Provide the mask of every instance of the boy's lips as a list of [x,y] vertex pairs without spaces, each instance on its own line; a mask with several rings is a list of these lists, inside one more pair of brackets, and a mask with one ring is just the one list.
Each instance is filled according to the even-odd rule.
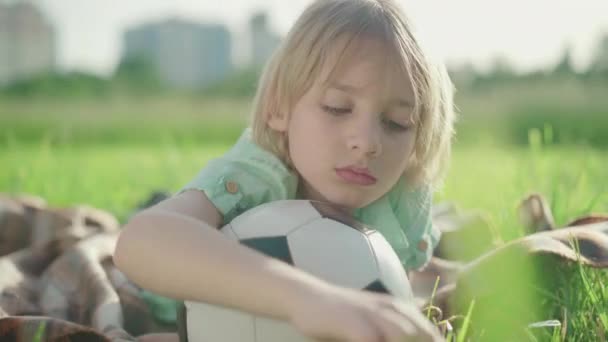
[[376,183],[377,179],[371,175],[370,171],[366,168],[348,167],[344,167],[342,168],[335,168],[336,172],[339,177],[348,182],[360,185],[372,185]]

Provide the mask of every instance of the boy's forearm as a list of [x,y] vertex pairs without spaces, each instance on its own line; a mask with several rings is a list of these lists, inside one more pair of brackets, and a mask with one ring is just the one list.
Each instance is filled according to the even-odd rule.
[[178,299],[201,301],[235,308],[280,319],[288,319],[290,306],[299,297],[311,292],[315,287],[326,286],[324,282],[277,260],[266,257],[256,251],[243,247],[236,241],[229,240],[213,227],[190,217],[172,213],[152,212],[136,216],[125,227],[118,241],[115,254],[115,263],[128,277],[141,286],[159,294]]

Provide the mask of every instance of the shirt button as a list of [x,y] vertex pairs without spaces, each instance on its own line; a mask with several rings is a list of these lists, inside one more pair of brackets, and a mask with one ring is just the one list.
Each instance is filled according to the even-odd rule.
[[428,248],[428,244],[425,240],[421,240],[418,244],[418,246],[417,246],[420,251],[425,252]]
[[227,181],[225,184],[226,191],[227,191],[232,194],[234,194],[238,192],[238,185],[236,182],[232,181]]

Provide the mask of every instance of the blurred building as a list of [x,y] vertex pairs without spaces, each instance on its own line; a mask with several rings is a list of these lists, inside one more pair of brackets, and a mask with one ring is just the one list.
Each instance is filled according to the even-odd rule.
[[221,25],[215,25],[195,23],[179,19],[172,19],[161,22],[147,24],[128,30],[124,36],[124,48],[123,59],[142,58],[154,64],[162,81],[171,86],[185,88],[203,87],[224,78],[232,71],[230,34],[227,28]]
[[280,36],[270,30],[268,23],[268,18],[266,13],[259,13],[252,16],[249,23],[251,35],[251,64],[258,66],[264,65],[279,44],[281,39]]
[[4,4],[0,3],[0,85],[4,85],[14,81],[28,77],[38,73],[55,69],[55,35],[54,28],[39,9],[29,2],[21,2],[13,4]]

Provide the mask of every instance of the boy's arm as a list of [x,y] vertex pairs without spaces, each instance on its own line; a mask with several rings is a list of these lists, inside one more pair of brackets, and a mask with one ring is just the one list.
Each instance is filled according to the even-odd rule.
[[223,219],[221,214],[218,210],[208,198],[203,191],[195,190],[187,190],[166,200],[161,202],[150,208],[147,210],[162,211],[166,211],[172,213],[185,215],[207,223],[211,226],[219,229],[222,224]]
[[325,287],[324,282],[289,265],[242,246],[236,241],[230,240],[217,230],[222,220],[221,215],[202,191],[189,190],[136,214],[124,227],[116,246],[114,261],[118,268],[137,284],[156,293],[176,299],[200,301],[231,307],[280,319],[288,319],[290,304],[297,298],[314,288]]
[[414,306],[403,303],[391,296],[335,286],[278,260],[270,258],[223,236],[214,225],[221,221],[213,206],[203,193],[195,190],[185,192],[156,206],[137,214],[125,227],[118,241],[114,259],[117,266],[135,282],[151,290],[170,297],[207,302],[288,321],[301,333],[316,340],[374,341],[387,338],[395,340],[404,338],[419,341],[439,341],[440,337],[437,331]]

